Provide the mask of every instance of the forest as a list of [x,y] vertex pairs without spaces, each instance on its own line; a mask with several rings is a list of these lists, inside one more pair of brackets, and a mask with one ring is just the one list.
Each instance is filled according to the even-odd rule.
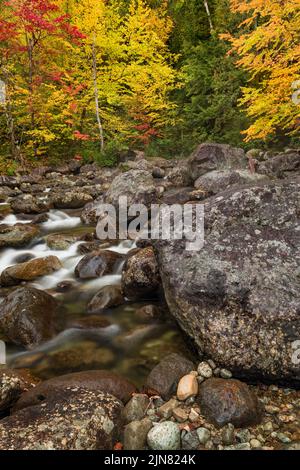
[[266,149],[297,145],[299,141],[300,48],[299,44],[300,16],[300,0],[249,0],[245,2],[232,0],[0,0],[0,169],[12,175],[20,165],[37,165],[75,158],[110,166],[116,164],[120,155],[130,149],[144,150],[148,156],[177,157],[188,155],[197,144],[204,142],[226,143],[247,149],[257,147]]

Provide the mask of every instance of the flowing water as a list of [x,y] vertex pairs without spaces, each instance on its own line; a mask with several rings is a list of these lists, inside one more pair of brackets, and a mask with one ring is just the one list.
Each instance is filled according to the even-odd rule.
[[[83,256],[78,253],[78,245],[83,241],[73,243],[67,250],[59,251],[50,249],[43,238],[50,233],[78,235],[94,231],[93,227],[82,226],[80,218],[75,211],[64,211],[53,210],[49,212],[48,220],[40,225],[41,237],[22,249],[4,248],[0,253],[0,272],[9,266],[16,264],[24,256],[31,258],[39,258],[53,255],[58,257],[62,263],[63,268],[51,275],[45,276],[30,284],[35,287],[47,291],[61,301],[63,308],[62,312],[64,328],[56,337],[31,351],[26,351],[11,344],[7,345],[7,358],[8,366],[13,368],[30,367],[35,374],[44,379],[70,372],[95,369],[107,369],[117,372],[141,385],[149,372],[166,354],[185,349],[183,340],[177,327],[169,318],[152,323],[143,322],[136,313],[139,308],[149,302],[132,303],[128,302],[119,307],[105,311],[98,319],[103,319],[103,327],[85,328],[79,322],[88,317],[86,309],[88,303],[99,289],[104,286],[121,284],[122,264],[113,274],[90,280],[82,281],[75,278],[74,269]],[[1,223],[12,225],[16,223],[27,223],[31,221],[22,219],[10,213],[8,204],[0,204],[0,212],[3,216]],[[133,241],[124,241],[108,249],[125,254],[134,247]],[[62,293],[57,287],[61,282],[70,284],[69,290]]]

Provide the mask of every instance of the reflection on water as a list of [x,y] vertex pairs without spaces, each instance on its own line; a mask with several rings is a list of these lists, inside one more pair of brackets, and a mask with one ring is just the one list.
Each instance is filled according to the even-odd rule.
[[[136,314],[137,310],[148,303],[126,303],[119,307],[107,310],[101,315],[91,316],[87,315],[87,304],[101,287],[120,284],[122,264],[114,274],[87,281],[75,279],[74,269],[83,256],[78,253],[78,245],[83,242],[75,242],[68,249],[59,251],[49,249],[44,240],[44,236],[50,233],[65,233],[78,235],[89,232],[94,229],[87,227],[83,227],[77,214],[53,210],[49,212],[49,219],[40,225],[42,237],[27,248],[2,250],[0,257],[0,272],[7,267],[16,263],[21,254],[37,258],[55,255],[61,260],[63,268],[51,275],[42,277],[31,284],[36,288],[46,290],[62,302],[64,306],[63,323],[65,329],[55,338],[32,351],[28,352],[13,345],[8,345],[8,366],[16,368],[30,367],[41,379],[76,371],[94,369],[108,369],[120,373],[140,385],[153,366],[168,353],[184,349],[183,341],[175,324],[168,318],[148,323]],[[132,241],[123,241],[119,244],[109,249],[124,254],[136,246]],[[15,215],[8,214],[2,222],[12,224],[20,221]],[[71,285],[67,292],[61,293],[56,286],[65,281]]]

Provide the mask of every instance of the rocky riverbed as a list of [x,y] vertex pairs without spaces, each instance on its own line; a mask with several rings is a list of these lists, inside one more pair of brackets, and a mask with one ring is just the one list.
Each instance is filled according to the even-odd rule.
[[[75,161],[58,168],[42,167],[10,177],[0,176],[0,339],[6,343],[7,363],[0,370],[0,449],[151,449],[164,450],[189,449],[248,450],[299,449],[300,368],[297,344],[300,339],[299,222],[300,151],[292,149],[272,155],[256,150],[248,152],[223,145],[201,144],[187,160],[145,159],[142,153],[111,170]],[[139,240],[98,240],[95,229],[102,203],[110,203],[118,210],[119,197],[126,195],[129,203],[205,204],[205,246],[198,252],[186,251],[184,240],[145,241]]]

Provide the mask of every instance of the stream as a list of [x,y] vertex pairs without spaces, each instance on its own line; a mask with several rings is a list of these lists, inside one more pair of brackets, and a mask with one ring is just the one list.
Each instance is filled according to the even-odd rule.
[[[119,265],[114,274],[87,281],[76,279],[74,269],[83,256],[78,253],[78,247],[83,241],[74,242],[67,250],[59,251],[50,249],[43,238],[49,234],[65,234],[78,236],[94,231],[94,227],[82,225],[78,210],[51,210],[48,214],[48,220],[40,224],[41,236],[29,245],[20,249],[6,248],[0,252],[0,273],[6,268],[19,262],[25,258],[32,259],[53,255],[59,258],[63,266],[59,271],[30,283],[35,288],[44,290],[58,299],[63,306],[62,310],[64,329],[56,337],[32,350],[28,351],[11,344],[7,344],[7,366],[13,368],[30,368],[35,375],[44,379],[77,371],[97,369],[106,369],[116,372],[133,381],[137,386],[142,385],[150,370],[168,353],[186,350],[183,339],[176,324],[168,317],[150,323],[140,318],[136,313],[139,308],[153,302],[127,302],[119,307],[106,310],[102,315],[98,315],[99,319],[103,319],[103,327],[87,328],[80,325],[80,321],[87,318],[86,305],[103,286],[121,284],[122,265]],[[13,215],[8,204],[0,204],[1,224],[13,225],[17,223],[31,223],[30,218],[25,220]],[[108,249],[126,255],[135,246],[133,241],[124,241]],[[70,287],[64,292],[56,286],[67,283]]]

